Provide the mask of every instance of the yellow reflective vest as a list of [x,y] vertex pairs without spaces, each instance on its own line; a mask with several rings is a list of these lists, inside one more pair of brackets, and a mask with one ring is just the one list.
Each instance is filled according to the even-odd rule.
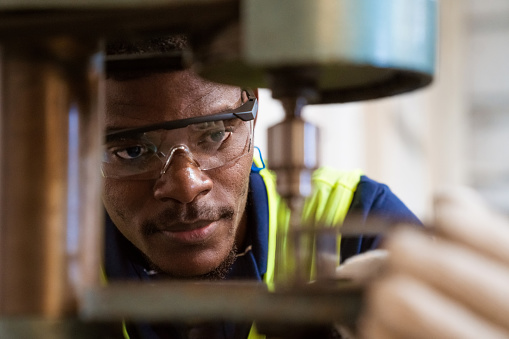
[[[323,167],[315,171],[312,176],[313,189],[311,194],[306,200],[302,213],[302,220],[307,223],[318,224],[327,227],[340,227],[344,220],[349,209],[362,174],[362,170],[342,171],[327,167]],[[265,183],[267,191],[269,211],[269,230],[267,271],[264,276],[264,280],[269,286],[273,285],[276,259],[276,236],[279,227],[288,227],[290,216],[289,210],[284,203],[281,197],[277,194],[276,187],[276,178],[273,172],[265,168],[258,171]],[[257,333],[255,324],[253,325],[249,334],[248,339],[265,339],[265,336]],[[260,167],[261,163],[259,159],[255,158],[255,164]],[[338,252],[340,243],[340,235],[338,238]]]

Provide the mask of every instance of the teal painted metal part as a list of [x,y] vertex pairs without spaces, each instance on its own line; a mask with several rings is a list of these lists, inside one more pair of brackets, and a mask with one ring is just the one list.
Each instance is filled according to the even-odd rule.
[[242,13],[243,28],[246,33],[244,56],[248,63],[265,67],[276,67],[282,65],[313,63],[325,64],[348,63],[386,68],[403,69],[433,74],[435,69],[437,30],[437,0],[291,0],[245,0]]
[[[274,98],[298,96],[302,93],[313,93],[307,98],[309,103],[338,103],[373,99],[396,95],[425,87],[432,82],[436,66],[438,0],[240,0],[240,19],[212,37],[210,47],[203,55],[198,55],[201,75],[214,81],[247,87],[271,88]],[[307,89],[296,87],[306,83]],[[228,46],[229,50],[225,51],[224,46]]]

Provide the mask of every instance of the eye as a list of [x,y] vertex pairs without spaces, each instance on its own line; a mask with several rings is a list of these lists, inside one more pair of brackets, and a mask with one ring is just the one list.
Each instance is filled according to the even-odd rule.
[[149,144],[144,144],[140,143],[138,144],[122,145],[118,145],[109,149],[109,153],[113,156],[122,160],[140,160],[144,158],[147,158],[152,155],[156,153],[156,146]]
[[200,144],[219,144],[219,145],[223,143],[231,136],[233,132],[233,128],[229,127],[225,127],[223,128],[213,129],[209,131],[201,137]]
[[114,152],[117,156],[123,159],[127,160],[131,159],[135,159],[142,156],[148,152],[147,148],[142,146],[134,146],[118,150]]
[[210,141],[218,143],[221,142],[227,138],[227,137],[232,133],[225,130],[217,130],[219,131],[214,131],[209,134],[208,137],[209,139],[210,137]]
[[239,119],[229,119],[225,120],[208,122],[191,125],[187,128],[188,135],[188,139],[190,143],[200,148],[200,150],[208,153],[222,150],[231,146],[230,144],[236,139],[238,126],[242,123]]

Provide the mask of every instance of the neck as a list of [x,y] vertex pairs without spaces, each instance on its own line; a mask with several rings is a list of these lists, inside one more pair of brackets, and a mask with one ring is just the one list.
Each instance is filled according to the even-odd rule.
[[242,252],[244,250],[246,238],[247,228],[247,205],[243,213],[237,229],[235,241],[235,244],[238,250]]

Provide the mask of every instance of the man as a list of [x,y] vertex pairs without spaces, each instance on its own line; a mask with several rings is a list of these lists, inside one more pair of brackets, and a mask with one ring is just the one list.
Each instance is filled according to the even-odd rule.
[[[134,70],[109,72],[106,84],[106,139],[102,170],[104,178],[103,202],[107,213],[105,273],[109,279],[231,279],[270,280],[273,275],[274,253],[270,238],[276,226],[277,214],[283,211],[273,202],[278,201],[270,172],[253,165],[253,131],[257,109],[257,100],[254,91],[205,81],[188,69],[143,72]],[[336,210],[358,214],[365,220],[370,217],[381,217],[392,222],[405,222],[419,224],[418,220],[386,186],[375,182],[357,172],[340,172],[324,168],[317,172],[315,194],[324,194],[325,200],[313,202],[319,204],[339,198],[345,203],[325,209],[325,213],[339,215]],[[109,54],[133,54],[174,51],[184,49],[187,42],[181,36],[167,39],[158,39],[137,44],[119,43],[111,46]],[[126,329],[131,338],[184,338],[201,330],[180,324],[166,325],[130,324]],[[344,237],[341,242],[341,260],[376,247],[379,237]],[[210,338],[247,338],[251,325],[234,325],[224,323],[200,329]],[[311,207],[310,217],[315,219],[318,208]]]

